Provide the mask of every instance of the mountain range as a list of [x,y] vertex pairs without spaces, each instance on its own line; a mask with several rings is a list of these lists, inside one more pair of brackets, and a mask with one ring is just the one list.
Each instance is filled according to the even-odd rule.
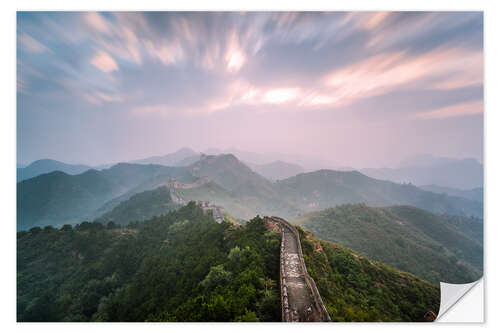
[[180,149],[175,152],[169,154],[158,156],[154,156],[143,159],[134,160],[129,162],[135,164],[154,164],[166,166],[178,166],[179,164],[184,165],[183,161],[187,160],[185,159],[199,158],[200,154],[196,152],[190,148],[185,148]]
[[256,215],[276,215],[291,218],[310,211],[319,210],[346,203],[363,203],[375,206],[400,205],[413,205],[433,212],[482,217],[482,203],[462,198],[425,191],[412,185],[396,183],[374,179],[355,171],[343,171],[323,170],[300,174],[286,179],[273,182],[253,171],[246,165],[231,154],[223,155],[202,155],[198,161],[186,167],[171,167],[150,164],[146,165],[121,163],[104,170],[90,170],[78,175],[71,175],[58,171],[42,175],[17,183],[18,209],[18,228],[24,229],[37,225],[73,223],[86,219],[95,219],[110,211],[123,201],[140,192],[151,190],[175,180],[182,184],[192,184],[202,179],[208,179],[194,187],[178,189],[185,201],[202,197],[220,206],[237,208],[235,212],[227,208],[231,214],[238,218],[249,218]]
[[265,152],[259,153],[246,151],[235,148],[220,149],[212,148],[204,151],[203,153],[207,155],[211,155],[232,154],[240,160],[250,164],[264,165],[281,161],[292,164],[298,165],[306,170],[310,171],[325,168],[341,168],[338,164],[332,161],[313,156],[297,154],[291,154],[276,152]]
[[181,181],[192,181],[193,177],[183,168],[168,167],[156,165],[145,165],[121,163],[107,169],[98,171],[93,169],[77,175],[69,175],[60,171],[56,171],[25,180],[17,183],[17,211],[18,229],[26,229],[34,226],[47,225],[58,225],[66,223],[75,223],[83,220],[96,218],[112,209],[122,201],[129,198],[134,194],[155,188],[175,178]]
[[55,171],[61,171],[69,175],[73,175],[80,174],[92,168],[86,165],[76,164],[69,164],[50,159],[42,159],[33,162],[27,166],[18,165],[17,170],[17,182],[27,179],[35,177],[39,175]]
[[254,171],[259,174],[272,181],[280,180],[288,178],[304,172],[306,170],[299,165],[285,162],[277,160],[273,162],[265,164],[256,164],[249,162],[243,162],[248,166]]
[[363,203],[373,206],[402,205],[410,205],[428,210],[432,212],[445,213],[460,215],[470,215],[482,218],[483,210],[482,203],[461,198],[425,191],[410,184],[398,184],[393,182],[375,179],[364,175],[357,171],[346,171],[320,170],[313,172],[300,174],[276,183],[277,191],[286,199],[293,202],[304,211],[311,211],[325,209],[337,205],[351,203]]
[[[418,155],[401,161],[397,167],[387,168],[365,168],[359,169],[362,173],[376,179],[387,180],[399,183],[411,183],[418,186],[431,186],[446,187],[459,190],[466,190],[483,187],[483,165],[474,159],[458,159],[428,155]],[[211,155],[232,154],[256,172],[272,181],[288,178],[301,173],[325,169],[343,171],[354,171],[354,168],[338,165],[332,162],[314,157],[279,153],[257,153],[239,150],[235,148],[225,149],[208,149],[203,152],[197,152],[190,148],[184,147],[172,153],[134,160],[126,162],[132,164],[154,164],[166,166],[188,166],[197,162],[202,154]],[[118,163],[112,163],[90,166],[79,164],[70,164],[48,159],[34,161],[31,165],[17,164],[18,182],[23,180],[54,171],[62,171],[68,174],[79,174],[91,168],[99,170],[107,169]]]
[[410,159],[403,162],[400,168],[366,168],[359,170],[366,175],[375,178],[400,183],[411,183],[418,186],[433,185],[460,189],[465,190],[482,187],[484,182],[483,173],[483,165],[474,159],[464,159],[438,158],[426,155]]
[[[435,186],[418,186],[372,178],[358,171],[319,170],[307,172],[285,162],[270,163],[267,176],[255,171],[256,165],[239,159],[233,154],[208,155],[186,150],[169,158],[157,157],[157,162],[177,164],[172,166],[149,163],[120,163],[101,170],[90,169],[75,175],[59,171],[45,173],[17,182],[18,241],[22,245],[19,253],[18,298],[18,315],[26,321],[48,318],[60,320],[252,320],[275,320],[274,310],[280,296],[271,295],[276,273],[277,236],[261,228],[261,219],[255,215],[279,215],[303,227],[298,227],[306,264],[320,291],[331,317],[338,321],[387,320],[422,320],[427,310],[437,311],[439,295],[438,282],[467,283],[481,277],[483,269],[483,205],[476,192]],[[240,220],[240,225],[227,221],[219,224],[208,218],[195,203],[182,204],[196,200],[204,200],[223,207],[227,212]],[[255,289],[266,293],[243,290],[232,278],[256,280]],[[281,165],[294,169],[290,177],[273,179],[272,172]],[[251,260],[252,273],[232,259],[240,256]],[[228,310],[234,302],[242,302],[245,294],[246,310],[238,306],[238,313]],[[175,287],[168,290],[151,282],[163,279]],[[99,270],[98,278],[85,280]],[[54,263],[64,261],[64,268]],[[58,280],[66,282],[59,288]]]
[[426,185],[424,186],[420,186],[421,189],[432,192],[442,194],[446,194],[450,196],[460,197],[479,202],[483,203],[484,192],[482,187],[475,188],[467,190],[463,190],[459,189],[440,186],[434,185]]

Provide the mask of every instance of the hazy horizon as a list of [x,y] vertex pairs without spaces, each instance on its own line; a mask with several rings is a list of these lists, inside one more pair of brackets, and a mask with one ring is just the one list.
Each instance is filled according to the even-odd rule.
[[[90,167],[97,167],[110,166],[119,163],[132,163],[136,161],[153,157],[163,156],[178,152],[184,149],[190,149],[197,153],[210,155],[231,154],[246,153],[251,154],[262,155],[261,159],[265,159],[265,162],[254,161],[250,158],[244,158],[236,157],[244,162],[249,162],[256,165],[260,165],[269,164],[273,162],[284,162],[298,165],[308,170],[324,168],[351,168],[355,169],[372,168],[397,168],[402,167],[408,160],[428,157],[435,158],[453,159],[460,160],[472,159],[483,165],[483,161],[472,157],[467,157],[459,158],[447,156],[439,156],[431,154],[421,154],[409,156],[398,161],[393,164],[389,164],[373,166],[358,166],[338,164],[333,160],[323,159],[317,156],[304,154],[288,154],[280,152],[264,152],[246,151],[238,149],[234,147],[222,148],[212,147],[202,150],[196,150],[191,147],[183,146],[173,151],[152,155],[144,156],[140,156],[130,159],[122,159],[114,161],[101,162],[96,164],[89,164],[77,161],[69,161],[61,159],[46,157],[22,163],[18,161],[17,165],[27,166],[36,161],[46,159],[50,159],[69,164],[76,164],[86,165]],[[315,164],[320,166],[316,168],[306,167],[301,163],[296,160],[301,157],[311,158],[310,164]],[[214,150],[218,150],[220,152],[213,153]],[[276,155],[273,159],[272,155]]]
[[392,166],[409,157],[425,154],[455,158],[473,158],[483,162],[483,14],[479,12],[430,12],[228,13],[172,13],[18,12],[17,18],[17,163],[26,164],[45,157],[68,163],[80,163],[92,166],[168,154],[186,146],[199,152],[216,147],[223,150],[232,147],[243,151],[314,156],[341,166],[358,168]]

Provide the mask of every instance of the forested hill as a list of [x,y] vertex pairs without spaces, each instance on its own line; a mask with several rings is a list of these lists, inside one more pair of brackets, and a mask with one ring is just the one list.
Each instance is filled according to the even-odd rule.
[[[17,229],[28,229],[35,226],[55,225],[59,226],[68,223],[76,223],[80,221],[96,218],[112,209],[122,201],[137,193],[156,188],[161,184],[165,184],[173,178],[180,182],[191,182],[196,179],[184,168],[178,168],[155,165],[144,165],[120,163],[108,169],[99,171],[95,170],[89,170],[79,175],[69,175],[59,170],[17,183]],[[110,200],[113,204],[107,204]]]
[[248,222],[244,228],[223,222],[219,224],[205,214],[193,202],[177,211],[123,228],[118,228],[114,225],[103,226],[99,223],[81,223],[73,228],[68,225],[58,229],[47,227],[18,232],[17,237],[18,258],[17,265],[17,312],[19,321],[280,321],[281,315],[279,285],[279,234],[267,232],[260,218]]
[[275,215],[290,219],[306,212],[314,211],[348,203],[363,203],[375,206],[400,205],[411,205],[434,212],[466,216],[483,217],[483,203],[449,195],[429,192],[408,184],[400,184],[374,179],[354,171],[345,171],[323,170],[301,174],[273,183],[250,169],[232,154],[213,156],[204,155],[195,163],[186,167],[174,167],[121,163],[100,171],[90,170],[78,175],[70,175],[57,171],[22,181],[17,184],[17,230],[26,230],[34,226],[44,226],[50,224],[60,226],[67,223],[76,223],[83,220],[93,220],[109,212],[122,202],[141,192],[153,190],[174,180],[181,184],[192,184],[207,177],[213,184],[208,186],[192,187],[183,192],[185,201],[207,198],[210,202],[224,207],[236,218],[249,219],[256,215]]
[[118,224],[126,225],[130,222],[137,221],[143,221],[151,218],[154,216],[159,216],[173,210],[180,208],[180,205],[173,202],[171,198],[170,191],[165,185],[152,190],[142,192],[134,195],[128,199],[123,201],[117,206],[110,211],[104,214],[95,221],[106,223],[112,221]]
[[483,225],[480,219],[432,213],[411,206],[371,207],[361,204],[355,205],[344,205],[317,212],[307,214],[293,221],[312,232],[322,239],[334,242],[352,249],[370,258],[412,273],[432,282],[467,283],[477,280],[482,274],[483,266]]
[[282,198],[293,202],[304,211],[315,211],[332,207],[337,205],[359,203],[364,203],[371,206],[407,205],[418,207],[432,212],[466,216],[474,216],[482,218],[483,214],[483,203],[457,197],[425,191],[411,184],[399,184],[387,181],[371,178],[357,171],[321,170],[302,174],[276,182],[276,189]]
[[310,276],[314,279],[320,294],[329,314],[333,321],[424,321],[427,314],[432,311],[435,315],[439,312],[440,300],[440,291],[439,287],[408,273],[398,270],[375,261],[371,261],[353,251],[333,243],[321,240],[317,238],[309,232],[297,227],[300,236],[304,258]]
[[[192,202],[180,209],[144,222],[135,222],[125,227],[109,224],[83,222],[75,226],[35,228],[17,233],[17,309],[18,321],[281,321],[279,281],[280,234],[267,230],[262,218],[256,217],[241,227],[227,222],[218,224]],[[363,259],[360,270],[345,258],[346,251],[356,257],[360,256],[336,245],[334,251],[326,250],[327,262],[310,261],[316,255],[315,244],[303,241],[308,268],[311,264],[311,274],[319,284],[320,291],[325,293],[328,310],[336,320],[364,320],[421,321],[425,312],[429,310],[436,312],[439,301],[438,287],[386,266]]]

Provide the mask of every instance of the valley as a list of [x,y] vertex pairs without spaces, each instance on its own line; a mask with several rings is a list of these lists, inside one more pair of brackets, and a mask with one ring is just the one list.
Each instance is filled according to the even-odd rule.
[[[18,182],[18,259],[19,316],[28,322],[37,318],[58,318],[53,320],[115,321],[200,321],[280,321],[425,321],[439,311],[439,282],[464,283],[474,281],[482,276],[483,264],[482,202],[459,192],[440,193],[437,187],[429,191],[415,186],[371,178],[357,171],[318,170],[272,181],[258,174],[231,154],[221,155],[200,155],[192,164],[177,166],[121,163],[102,170],[91,169],[76,175],[55,171]],[[141,284],[149,284],[147,276],[136,275],[152,266],[165,267],[158,278],[179,289],[165,294],[152,287],[150,291],[141,289]],[[74,281],[55,266],[56,261],[71,272],[79,272],[88,265],[98,265],[102,269],[100,282]],[[255,270],[252,274],[262,274],[259,281],[233,258],[246,258],[251,253],[256,256],[252,265],[264,265],[265,271]],[[82,304],[77,303],[64,312],[60,306],[68,307],[69,297],[88,297],[92,288],[102,296],[86,301],[90,308],[81,313]],[[182,281],[174,282],[164,274],[175,276],[187,268],[198,271],[195,279],[182,273]],[[27,290],[36,276],[43,280],[43,289]],[[56,280],[45,280],[38,272],[50,272]],[[234,243],[226,243],[231,234],[244,238]],[[54,244],[40,253],[32,252],[35,246],[43,247]],[[67,281],[63,290],[58,288],[57,278]],[[126,251],[125,246],[142,252],[139,256]],[[263,247],[257,250],[246,232]],[[117,308],[118,298],[131,305]],[[243,285],[249,288],[245,297],[238,288]],[[183,269],[179,260],[193,261]],[[393,293],[403,302],[395,306]],[[49,300],[56,303],[57,308],[46,307]],[[157,293],[167,298],[169,302],[157,299]],[[46,268],[35,265],[34,261],[40,261]],[[76,286],[83,288],[77,296]],[[207,253],[205,258],[196,249]],[[163,254],[155,256],[153,249]],[[69,253],[70,259],[62,260]],[[187,253],[194,253],[190,260]],[[173,254],[178,258],[172,263]]]
[[400,184],[374,179],[355,171],[322,170],[300,174],[289,178],[272,182],[253,171],[233,155],[202,155],[199,160],[188,166],[170,167],[161,165],[121,163],[100,171],[92,169],[77,175],[69,175],[60,171],[55,171],[22,181],[17,184],[18,208],[18,230],[27,229],[34,226],[58,225],[96,219],[109,212],[122,202],[141,192],[150,191],[173,182],[179,185],[174,191],[183,201],[198,200],[209,201],[226,208],[235,218],[248,219],[256,215],[277,215],[286,218],[295,218],[305,213],[349,203],[364,203],[371,206],[410,205],[434,212],[482,218],[483,204],[474,200],[426,191],[409,184]]

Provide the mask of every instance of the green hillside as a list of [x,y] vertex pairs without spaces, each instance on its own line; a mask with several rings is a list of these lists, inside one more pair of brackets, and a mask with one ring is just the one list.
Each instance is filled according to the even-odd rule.
[[171,198],[169,189],[165,185],[154,190],[146,191],[134,195],[127,200],[123,201],[111,211],[101,216],[97,221],[105,223],[111,221],[124,225],[134,221],[143,221],[149,219],[154,216],[159,216],[167,213],[180,207],[180,205],[173,203]]
[[50,159],[42,159],[33,162],[27,166],[17,168],[17,182],[27,179],[35,177],[39,175],[49,173],[55,171],[61,171],[67,174],[73,175],[82,173],[92,168],[86,165],[74,164],[68,164],[54,160]]
[[[280,235],[267,229],[262,219],[257,217],[240,226],[225,222],[220,224],[204,214],[193,202],[176,211],[142,222],[134,222],[126,227],[85,222],[74,226],[35,228],[17,233],[17,321],[281,321],[279,274]],[[333,244],[322,242],[323,252],[316,251],[316,240],[309,235],[306,241],[301,230],[306,263],[334,320],[422,321],[422,313],[428,310],[436,312],[439,301],[439,289],[410,275],[364,259],[353,262],[359,255]]]
[[306,212],[315,211],[347,203],[365,203],[373,206],[410,205],[434,212],[465,216],[483,217],[483,203],[452,196],[425,191],[411,185],[403,185],[374,179],[357,172],[348,172],[327,170],[305,173],[273,183],[253,171],[231,154],[214,156],[203,155],[199,161],[188,167],[169,167],[158,165],[145,165],[121,163],[102,171],[90,170],[81,174],[72,176],[59,172],[48,173],[17,183],[18,215],[18,230],[50,224],[57,225],[99,218],[136,194],[155,189],[173,180],[186,184],[191,184],[202,178],[208,178],[213,184],[183,191],[187,200],[201,199],[213,202],[226,208],[229,213],[237,218],[246,219],[256,215],[278,215],[289,219],[294,218]]
[[373,206],[404,205],[409,205],[439,213],[446,213],[456,215],[483,217],[483,205],[478,202],[456,197],[424,191],[415,186],[408,184],[400,184],[374,179],[355,171],[344,171],[320,170],[315,172],[305,173],[277,182],[276,187],[282,198],[292,201],[303,210],[308,211],[319,210],[342,204],[353,203],[363,203]]
[[257,214],[255,209],[250,206],[248,201],[233,192],[226,189],[214,182],[209,182],[199,187],[187,189],[177,189],[176,192],[180,197],[187,201],[194,201],[199,200],[204,201],[208,201],[216,205],[222,206],[227,211],[231,212],[231,214],[243,219],[249,219]]
[[17,313],[19,321],[279,321],[281,317],[279,286],[279,234],[267,232],[261,219],[257,218],[240,227],[225,222],[219,224],[204,214],[200,208],[192,203],[175,212],[124,228],[106,227],[99,223],[83,223],[73,228],[69,225],[60,229],[48,228],[17,232]]
[[105,202],[121,192],[122,187],[111,181],[96,170],[90,170],[79,175],[71,176],[59,171],[41,175],[21,182],[17,184],[17,226],[18,230],[42,225],[53,224],[57,225],[61,222],[76,222],[86,217],[90,211],[94,210]]
[[298,227],[305,261],[310,276],[314,279],[325,306],[333,321],[385,321],[424,321],[425,314],[429,311],[438,314],[440,303],[440,291],[439,286],[420,279],[413,275],[365,258],[350,250],[330,242],[320,240]]
[[483,187],[481,187],[465,190],[458,189],[433,185],[426,185],[424,186],[420,186],[421,189],[432,192],[442,194],[446,194],[450,196],[460,197],[479,202],[483,203],[484,199],[484,194]]
[[227,189],[245,195],[253,195],[256,193],[273,192],[272,183],[263,177],[253,171],[247,166],[230,153],[225,155],[202,155],[199,161],[194,164],[190,167],[192,173],[199,177],[207,177]]
[[355,205],[344,205],[304,215],[294,221],[323,239],[334,242],[352,249],[371,259],[380,261],[384,263],[409,272],[435,283],[440,281],[452,283],[467,283],[477,280],[482,274],[482,259],[483,255],[482,236],[482,221],[478,219],[435,214],[414,207],[404,206],[381,208],[369,207],[362,204]]
[[228,209],[231,213],[239,218],[248,218],[257,214],[267,215],[296,216],[301,212],[293,203],[289,202],[278,193],[273,183],[253,171],[247,166],[230,153],[223,155],[202,155],[199,161],[190,167],[192,174],[198,177],[206,177],[232,193],[230,196],[231,203],[226,203],[227,206],[241,207],[240,202],[244,203],[246,209],[238,209],[238,211],[244,211],[248,214],[241,215]]
[[190,182],[195,178],[184,168],[178,168],[153,165],[137,165],[121,163],[103,171],[90,170],[78,175],[70,175],[57,171],[32,178],[17,183],[17,230],[27,229],[33,226],[58,225],[96,218],[116,207],[120,202],[128,199],[134,194],[155,188],[173,178],[180,182],[185,181]]

